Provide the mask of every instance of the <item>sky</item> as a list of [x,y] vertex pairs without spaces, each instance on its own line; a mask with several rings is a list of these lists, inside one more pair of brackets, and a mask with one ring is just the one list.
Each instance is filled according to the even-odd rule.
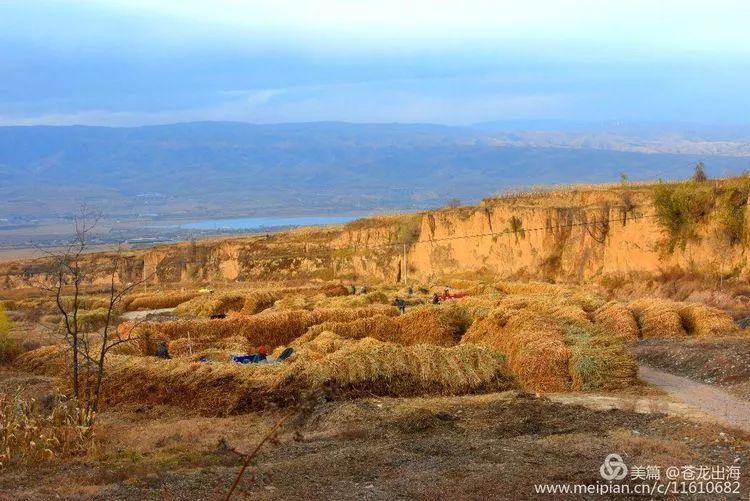
[[317,0],[0,0],[0,125],[93,125],[128,126],[206,120],[226,120],[265,123],[314,121],[472,123],[501,120],[615,121],[723,124],[747,124],[750,116],[750,29],[750,2],[731,0],[696,1],[686,0],[461,0]]

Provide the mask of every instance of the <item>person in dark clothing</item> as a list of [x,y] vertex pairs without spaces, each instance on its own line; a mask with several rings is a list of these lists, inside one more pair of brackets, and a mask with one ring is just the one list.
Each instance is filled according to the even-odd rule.
[[164,359],[171,359],[171,356],[169,354],[167,345],[165,341],[159,341],[156,347],[156,357]]
[[414,291],[413,292],[413,288],[411,286],[409,287],[408,288],[407,292],[409,296],[412,296]]
[[352,295],[356,295],[356,288],[355,284],[352,284],[351,287],[351,293]]
[[436,304],[436,305],[440,303],[440,295],[439,297],[438,293],[434,293],[431,302],[433,303],[431,304]]
[[394,305],[398,308],[401,314],[405,313],[406,305],[406,301],[401,298],[397,297],[394,301]]

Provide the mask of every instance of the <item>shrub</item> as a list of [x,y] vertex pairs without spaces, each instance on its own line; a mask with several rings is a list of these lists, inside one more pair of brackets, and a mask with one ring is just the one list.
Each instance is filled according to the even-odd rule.
[[675,184],[660,183],[653,188],[653,196],[656,221],[666,230],[667,237],[664,243],[666,251],[672,253],[677,247],[684,249],[687,243],[698,239],[697,226],[704,221],[714,205],[716,196],[713,189],[709,186],[692,182]]

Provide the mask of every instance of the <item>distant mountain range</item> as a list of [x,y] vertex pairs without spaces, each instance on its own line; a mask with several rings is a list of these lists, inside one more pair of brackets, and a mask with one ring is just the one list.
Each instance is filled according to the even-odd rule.
[[704,159],[711,175],[726,175],[750,168],[750,132],[737,129],[677,129],[660,126],[501,122],[465,127],[433,125],[321,123],[258,125],[243,123],[204,122],[130,128],[74,126],[62,127],[0,127],[0,219],[48,217],[73,212],[80,201],[88,201],[114,217],[169,215],[190,218],[266,215],[301,215],[431,207],[443,204],[454,197],[470,203],[504,188],[538,184],[615,181],[623,171],[632,179],[675,178],[690,176],[692,164]]

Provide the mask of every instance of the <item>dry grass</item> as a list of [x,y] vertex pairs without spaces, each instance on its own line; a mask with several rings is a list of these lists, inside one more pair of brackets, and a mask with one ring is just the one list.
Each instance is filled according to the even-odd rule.
[[596,326],[606,333],[611,336],[619,336],[629,340],[637,339],[640,335],[640,333],[636,319],[633,313],[628,307],[621,303],[613,301],[604,305],[597,310],[594,315]]
[[154,293],[148,293],[136,294],[126,297],[123,301],[122,307],[124,311],[132,311],[171,308],[177,307],[181,304],[191,300],[200,294],[197,292],[158,292]]
[[695,303],[681,303],[677,309],[682,319],[683,326],[689,335],[702,336],[719,336],[730,335],[738,331],[737,326],[729,315],[715,308]]
[[611,336],[594,327],[572,326],[566,327],[565,338],[571,349],[571,356],[569,362],[569,369],[572,385],[572,389],[585,391],[594,390],[611,390],[625,388],[637,382],[637,364],[625,344],[625,338]]
[[635,315],[640,329],[640,333],[643,338],[684,336],[686,334],[678,308],[676,303],[671,301],[653,298],[642,298],[630,303],[629,306]]
[[555,318],[565,323],[584,325],[590,325],[590,321],[586,312],[579,305],[568,303],[561,299],[556,299],[547,296],[513,295],[509,295],[498,302],[498,305],[513,310],[528,310]]
[[240,311],[242,314],[249,315],[256,314],[274,305],[275,302],[283,297],[283,293],[278,291],[255,291],[246,295],[244,303]]
[[365,308],[281,311],[266,311],[253,316],[236,315],[220,320],[182,320],[156,323],[146,322],[135,327],[133,333],[140,341],[144,354],[153,354],[157,341],[167,341],[189,337],[200,346],[211,346],[223,339],[240,336],[246,338],[249,347],[265,345],[270,348],[287,345],[295,339],[305,333],[311,326],[329,321],[344,322],[379,315],[395,316],[398,311],[392,307],[376,305]]
[[201,294],[176,307],[175,314],[182,316],[208,317],[214,315],[226,314],[232,312],[238,312],[242,310],[245,302],[246,296],[242,293],[228,292],[226,293],[207,293]]
[[195,363],[180,359],[160,360],[148,357],[114,355],[109,358],[105,386],[105,401],[109,404],[128,402],[169,404],[196,409],[205,414],[227,414],[294,403],[311,390],[327,388],[333,398],[346,398],[365,395],[409,396],[427,394],[450,395],[504,390],[516,387],[502,356],[485,347],[463,346],[447,348],[425,345],[407,347],[378,341],[368,338],[356,341],[342,339],[331,333],[325,333],[301,348],[290,360],[282,364]]
[[41,464],[55,460],[85,454],[93,446],[93,430],[82,411],[72,402],[66,401],[59,396],[55,397],[48,411],[44,411],[35,401],[22,399],[18,393],[10,395],[0,393],[0,468]]
[[393,317],[382,315],[376,315],[371,317],[363,318],[347,322],[326,322],[310,327],[304,335],[296,339],[291,345],[296,348],[314,339],[320,334],[324,332],[330,332],[345,339],[361,339],[366,337],[370,337],[385,342],[393,342],[402,344],[400,337],[400,329],[398,324]]
[[564,391],[570,387],[570,377],[568,367],[571,352],[565,341],[562,327],[553,319],[529,310],[514,310],[498,307],[488,316],[475,321],[463,338],[462,343],[474,343],[488,346],[507,356],[509,366],[521,384],[530,389],[538,391]]

